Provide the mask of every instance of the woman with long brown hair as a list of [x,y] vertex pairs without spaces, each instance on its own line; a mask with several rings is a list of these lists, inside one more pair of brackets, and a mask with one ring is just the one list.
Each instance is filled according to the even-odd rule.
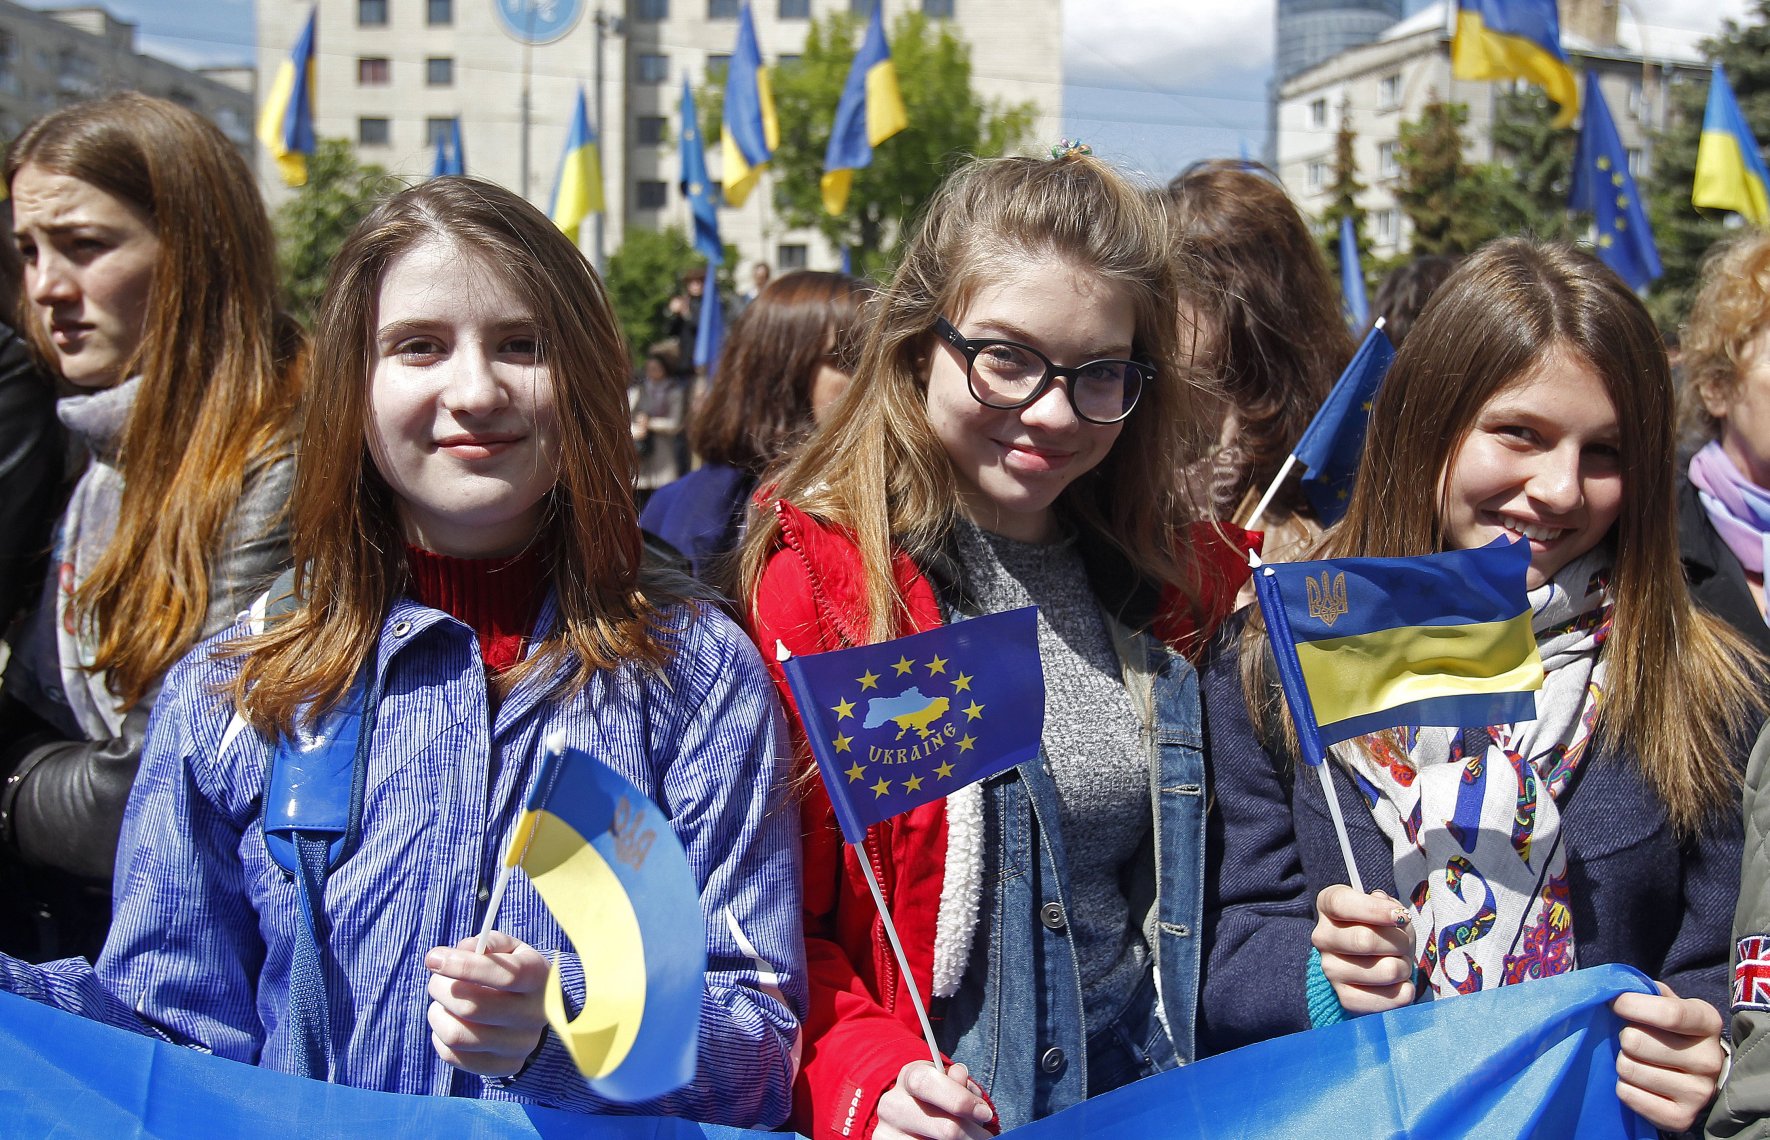
[[[793,814],[780,777],[780,716],[758,654],[728,618],[684,595],[685,580],[646,564],[634,508],[635,453],[626,445],[625,348],[604,288],[574,245],[535,208],[494,184],[442,177],[392,196],[365,219],[336,258],[318,320],[291,511],[297,570],[228,632],[197,648],[170,675],[123,831],[116,919],[102,957],[30,966],[0,957],[0,988],[244,1062],[382,1091],[519,1100],[600,1113],[620,1107],[588,1086],[543,1012],[551,962],[571,1010],[586,1003],[586,947],[574,946],[526,875],[513,881],[482,951],[475,944],[497,868],[546,752],[576,747],[621,775],[668,815],[700,896],[706,967],[699,1008],[698,1069],[687,1087],[644,1104],[647,1112],[766,1127],[785,1118],[804,994]],[[273,756],[352,740],[362,808],[351,847],[322,882],[304,858],[295,883],[270,849]],[[304,946],[339,1012],[322,1028],[297,1016]]]
[[1322,791],[1300,767],[1257,620],[1220,646],[1204,669],[1206,732],[1215,799],[1208,835],[1215,894],[1206,925],[1207,961],[1200,1029],[1213,1050],[1408,1003],[1426,988],[1441,999],[1606,962],[1625,962],[1660,980],[1660,995],[1624,995],[1617,1087],[1624,1103],[1664,1130],[1687,1129],[1713,1093],[1722,1062],[1720,1010],[1727,1005],[1728,922],[1740,878],[1739,772],[1764,709],[1762,661],[1738,634],[1694,608],[1680,572],[1675,525],[1671,379],[1662,343],[1644,308],[1626,285],[1587,253],[1510,238],[1477,251],[1440,287],[1408,337],[1374,405],[1364,456],[1347,515],[1323,540],[1319,555],[1399,557],[1481,546],[1500,538],[1529,543],[1531,623],[1546,672],[1532,721],[1467,730],[1400,729],[1354,739],[1330,749],[1343,813],[1368,896],[1350,890]]
[[5,171],[24,274],[22,325],[39,352],[78,393],[61,400],[57,413],[91,458],[63,513],[44,594],[15,637],[0,714],[0,868],[5,870],[0,946],[37,956],[92,949],[103,940],[117,832],[152,707],[166,671],[196,643],[225,625],[289,561],[285,520],[300,331],[278,308],[272,230],[251,174],[237,148],[211,122],[170,102],[126,93],[56,111],[32,123],[8,150]]

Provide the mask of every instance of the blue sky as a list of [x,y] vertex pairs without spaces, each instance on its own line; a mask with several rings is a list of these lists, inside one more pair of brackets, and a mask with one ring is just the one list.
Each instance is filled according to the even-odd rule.
[[[1226,4],[1219,0],[1064,0],[1064,133],[1087,141],[1102,155],[1163,180],[1197,158],[1260,152],[1264,137],[1266,85],[1272,57],[1272,0]],[[252,52],[255,0],[97,0],[119,17],[139,24],[142,49],[184,64],[250,62]],[[1724,16],[1742,17],[1748,0],[1625,0],[1625,22],[1636,12],[1653,36],[1682,38],[1717,31]],[[73,6],[77,0],[22,0],[33,7]]]

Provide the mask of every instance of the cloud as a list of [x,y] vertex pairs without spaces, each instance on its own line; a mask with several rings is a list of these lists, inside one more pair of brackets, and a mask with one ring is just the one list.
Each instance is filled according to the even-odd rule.
[[1065,83],[1090,86],[1197,91],[1232,77],[1269,68],[1273,54],[1274,0],[1256,0],[1242,4],[1226,4],[1219,0],[1119,0],[1109,3],[1064,3],[1063,9]]

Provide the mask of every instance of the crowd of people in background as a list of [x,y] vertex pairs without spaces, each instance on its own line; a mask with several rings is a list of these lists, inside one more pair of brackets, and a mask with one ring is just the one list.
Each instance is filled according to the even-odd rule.
[[[487,181],[440,177],[382,200],[340,251],[311,329],[279,307],[271,224],[241,153],[208,121],[168,102],[120,94],[45,115],[5,155],[13,238],[0,259],[0,597],[11,632],[0,701],[0,989],[216,1056],[371,1089],[667,1115],[830,1137],[985,1137],[1211,1054],[1351,1019],[1616,961],[1654,978],[1659,993],[1619,996],[1618,1097],[1661,1131],[1744,1135],[1770,1117],[1770,1007],[1729,992],[1739,950],[1770,952],[1770,639],[1770,235],[1745,231],[1714,251],[1680,335],[1679,377],[1641,300],[1586,250],[1519,237],[1395,268],[1372,305],[1399,353],[1372,406],[1363,460],[1343,520],[1320,518],[1292,481],[1250,517],[1357,347],[1316,235],[1271,173],[1249,162],[1205,162],[1154,188],[1080,148],[963,163],[906,228],[890,280],[754,265],[715,362],[688,364],[710,276],[687,273],[648,344],[628,345],[595,270],[540,211]],[[1528,544],[1530,624],[1546,672],[1534,719],[1470,730],[1390,729],[1334,746],[1339,803],[1304,775],[1257,608],[1244,595],[1250,553],[1270,559],[1427,555],[1505,540]],[[662,1100],[624,1105],[593,1094],[546,1023],[543,992],[552,967],[574,1006],[586,999],[578,949],[520,877],[486,946],[474,947],[491,880],[548,741],[586,747],[664,809],[701,894],[706,961],[696,1079]],[[781,662],[1035,604],[1046,702],[1039,758],[872,826],[863,845],[844,844]],[[362,743],[361,823],[350,853],[272,843],[268,788],[284,750],[344,732]],[[1344,816],[1365,892],[1348,887],[1329,807]],[[906,976],[874,908],[875,876],[901,933]],[[932,998],[933,1063],[915,1010]],[[318,1020],[287,1013],[318,986]]]

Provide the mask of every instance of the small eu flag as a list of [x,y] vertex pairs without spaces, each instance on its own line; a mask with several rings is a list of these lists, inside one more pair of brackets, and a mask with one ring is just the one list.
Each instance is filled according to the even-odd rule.
[[1325,745],[1368,733],[1401,726],[1483,726],[1536,718],[1534,691],[1542,687],[1543,669],[1532,629],[1525,580],[1530,561],[1529,543],[1500,539],[1484,547],[1411,558],[1353,558],[1264,565],[1253,576],[1281,681],[1307,762],[1318,765],[1325,757]]
[[1569,209],[1591,212],[1595,223],[1597,256],[1633,289],[1643,289],[1663,272],[1639,190],[1628,168],[1628,155],[1603,97],[1595,69],[1586,71],[1582,126],[1579,132]]
[[1370,320],[1368,301],[1355,228],[1350,216],[1341,216],[1339,230],[1339,253],[1343,306],[1349,322],[1354,329],[1363,328]]
[[1033,759],[1039,752],[1044,714],[1044,685],[1037,643],[1036,606],[956,622],[937,629],[878,644],[790,658],[784,666],[810,744],[847,843],[860,844],[869,825],[947,795],[961,787]]
[[689,204],[693,222],[693,246],[713,265],[722,264],[724,255],[717,217],[718,193],[712,186],[708,175],[694,96],[686,76],[683,80],[679,108],[679,163],[680,187]]
[[721,296],[716,280],[709,279],[703,295],[693,350],[693,364],[704,371],[710,378],[721,348],[725,332]]
[[672,826],[655,802],[617,773],[580,750],[549,750],[509,845],[504,866],[520,866],[580,956],[586,991],[584,1007],[573,1017],[566,1009],[556,960],[543,995],[547,1020],[596,1094],[627,1104],[667,1095],[694,1079],[702,993],[705,988],[705,930],[697,884]]
[[1361,458],[1372,405],[1383,378],[1394,358],[1395,350],[1380,326],[1372,328],[1293,450],[1297,460],[1309,470],[1300,485],[1324,527],[1339,521],[1344,515]]

